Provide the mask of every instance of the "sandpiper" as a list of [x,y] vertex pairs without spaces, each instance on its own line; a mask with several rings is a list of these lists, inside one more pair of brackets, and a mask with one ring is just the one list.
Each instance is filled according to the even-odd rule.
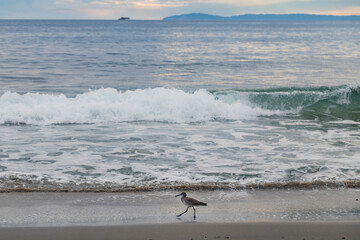
[[184,212],[176,216],[179,217],[188,211],[188,210],[191,206],[194,210],[194,220],[196,219],[195,210],[194,206],[207,206],[207,203],[202,202],[197,200],[196,199],[187,197],[187,194],[184,192],[183,192],[180,194],[175,196],[175,197],[182,196],[181,199],[182,203],[187,206],[188,206],[185,212]]

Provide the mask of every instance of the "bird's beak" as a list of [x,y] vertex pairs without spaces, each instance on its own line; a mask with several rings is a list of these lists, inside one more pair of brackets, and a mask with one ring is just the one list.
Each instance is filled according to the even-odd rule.
[[179,194],[174,197],[182,196],[181,195],[183,194]]

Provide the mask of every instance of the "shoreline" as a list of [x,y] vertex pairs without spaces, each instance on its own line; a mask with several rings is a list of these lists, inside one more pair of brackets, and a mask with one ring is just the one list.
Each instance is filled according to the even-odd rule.
[[318,180],[307,182],[300,182],[296,181],[284,182],[254,183],[248,184],[240,184],[224,182],[218,182],[178,184],[170,183],[138,185],[121,185],[114,183],[99,184],[83,183],[78,184],[70,183],[59,183],[48,181],[43,182],[38,180],[26,179],[21,180],[10,176],[6,178],[0,177],[1,184],[0,189],[0,193],[29,193],[33,192],[56,193],[110,193],[124,193],[139,192],[186,191],[244,191],[277,190],[281,191],[290,190],[325,190],[348,189],[360,189],[360,180],[329,181]]

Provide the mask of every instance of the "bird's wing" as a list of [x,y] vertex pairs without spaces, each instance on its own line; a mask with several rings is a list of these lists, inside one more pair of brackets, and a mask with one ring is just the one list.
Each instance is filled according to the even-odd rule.
[[206,203],[204,203],[193,198],[188,198],[186,199],[189,204],[192,205],[197,206],[202,205],[206,205]]

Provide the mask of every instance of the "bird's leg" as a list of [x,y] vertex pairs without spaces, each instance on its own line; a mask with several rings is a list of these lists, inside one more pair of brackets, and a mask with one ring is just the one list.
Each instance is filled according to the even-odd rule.
[[182,213],[176,216],[176,217],[180,217],[182,215],[187,212],[190,207],[191,206],[187,207],[186,211],[185,211]]
[[192,207],[194,210],[194,221],[196,219],[195,210],[195,209],[192,205]]

